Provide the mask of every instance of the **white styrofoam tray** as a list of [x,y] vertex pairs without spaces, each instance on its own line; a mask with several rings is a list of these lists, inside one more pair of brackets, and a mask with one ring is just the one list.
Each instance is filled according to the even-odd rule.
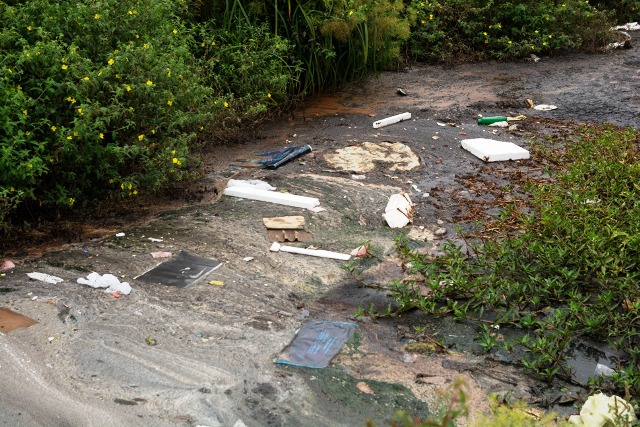
[[529,159],[530,155],[529,151],[510,142],[501,141],[482,138],[477,138],[473,139],[466,139],[461,141],[461,146],[465,149],[473,154],[477,157],[486,162],[501,161],[510,160]]

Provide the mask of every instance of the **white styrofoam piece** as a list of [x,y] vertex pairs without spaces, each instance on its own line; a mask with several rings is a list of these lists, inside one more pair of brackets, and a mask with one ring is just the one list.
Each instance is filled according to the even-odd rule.
[[404,113],[396,115],[383,119],[380,120],[373,123],[373,128],[378,128],[392,124],[411,119],[411,113],[407,112]]
[[256,188],[266,190],[276,190],[277,188],[272,186],[266,182],[259,180],[238,180],[232,179],[227,182],[227,187],[233,187],[240,186]]
[[529,159],[530,155],[529,151],[510,142],[500,141],[483,138],[478,138],[474,139],[466,139],[461,141],[461,146],[465,149],[473,154],[477,157],[486,162],[501,161],[510,160]]
[[274,203],[288,206],[311,209],[319,205],[320,203],[318,199],[309,197],[271,191],[250,187],[237,186],[233,187],[227,187],[224,191],[224,195]]
[[401,228],[407,225],[411,222],[413,204],[408,194],[403,193],[401,194],[394,194],[390,197],[384,212],[383,217],[391,228]]
[[286,252],[307,255],[325,258],[343,260],[349,260],[352,256],[349,254],[340,253],[329,251],[324,250],[308,249],[282,245],[275,241],[270,248],[271,251],[276,252]]

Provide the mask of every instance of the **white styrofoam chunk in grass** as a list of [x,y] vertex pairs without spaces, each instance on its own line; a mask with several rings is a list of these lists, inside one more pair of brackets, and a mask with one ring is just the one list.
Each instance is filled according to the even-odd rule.
[[461,146],[465,149],[473,154],[477,157],[486,162],[512,160],[529,159],[530,155],[529,151],[510,142],[501,141],[482,138],[477,138],[475,139],[466,139],[461,141]]

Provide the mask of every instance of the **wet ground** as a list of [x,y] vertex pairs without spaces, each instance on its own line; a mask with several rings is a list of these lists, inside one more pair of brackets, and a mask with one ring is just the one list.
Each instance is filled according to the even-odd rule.
[[[530,62],[469,64],[452,68],[414,66],[399,73],[386,73],[338,92],[310,99],[289,118],[254,131],[246,143],[216,149],[207,156],[206,177],[185,197],[178,197],[161,210],[147,208],[147,218],[133,218],[133,209],[91,226],[75,224],[77,239],[65,244],[33,248],[27,245],[4,254],[18,266],[0,277],[0,306],[39,321],[36,325],[0,334],[0,424],[16,426],[108,425],[305,426],[363,426],[368,418],[383,426],[399,408],[423,415],[438,409],[438,392],[460,376],[467,384],[472,416],[488,409],[487,393],[498,393],[508,400],[520,398],[532,405],[574,414],[583,389],[556,384],[551,388],[532,380],[499,355],[485,356],[473,340],[476,331],[472,324],[436,322],[416,312],[381,322],[358,321],[356,333],[327,369],[311,369],[273,364],[306,319],[353,321],[359,306],[383,308],[390,303],[383,286],[404,273],[395,253],[394,239],[400,231],[387,227],[382,218],[388,197],[406,191],[417,206],[413,224],[404,229],[425,252],[437,252],[442,242],[457,238],[454,226],[496,215],[504,194],[502,189],[516,174],[540,173],[536,160],[485,164],[460,147],[460,139],[481,137],[505,140],[526,147],[532,137],[565,132],[578,121],[638,127],[640,120],[640,49],[635,48],[594,55],[573,55]],[[304,215],[312,240],[303,245],[345,253],[367,241],[375,250],[379,260],[355,279],[341,261],[270,251],[262,217]],[[220,261],[222,266],[187,288],[157,285],[133,279],[162,261],[151,257],[151,251],[183,251]],[[220,195],[230,176],[241,179],[262,179],[289,193],[317,197],[325,211],[317,212]],[[314,151],[276,170],[229,170],[229,162],[292,144],[311,145]],[[132,285],[133,293],[119,298],[75,282],[93,271],[113,274]],[[478,115],[528,116],[512,130],[476,125]],[[447,354],[417,345],[413,325],[426,326],[429,333],[448,343]],[[377,158],[340,167],[338,157],[347,147],[361,153],[376,151]],[[410,111],[411,120],[377,129],[372,128],[374,120]],[[25,273],[36,271],[65,279],[55,285],[29,279]],[[547,112],[529,109],[528,98],[536,104],[555,104],[559,109]],[[596,362],[584,351],[584,366]],[[208,280],[224,281],[224,287],[208,284]]]

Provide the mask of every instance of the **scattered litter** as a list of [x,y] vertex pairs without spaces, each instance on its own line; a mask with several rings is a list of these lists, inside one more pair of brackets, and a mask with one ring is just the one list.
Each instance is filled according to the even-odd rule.
[[510,160],[529,159],[530,156],[529,151],[510,142],[500,141],[482,138],[478,138],[474,139],[466,139],[461,141],[462,147],[477,157],[486,162],[501,161]]
[[351,251],[350,255],[356,257],[360,257],[364,256],[368,254],[368,245],[362,245],[356,248]]
[[232,179],[227,182],[227,187],[231,187],[240,186],[255,188],[271,191],[277,190],[277,187],[272,186],[266,182],[259,180],[236,180]]
[[351,177],[352,179],[357,180],[365,180],[366,178],[366,176],[364,175],[360,175],[352,174]]
[[154,258],[167,258],[172,256],[172,253],[170,252],[158,251],[160,252],[151,252],[150,255]]
[[604,376],[610,376],[614,374],[615,370],[608,366],[600,363],[597,363],[596,367],[594,371],[594,375],[597,376],[601,375]]
[[617,26],[612,29],[616,30],[635,31],[636,31],[640,30],[640,24],[637,23],[639,22],[632,22],[623,25]]
[[412,187],[412,189],[418,193],[420,193],[421,192],[417,186],[418,185],[413,184]]
[[442,227],[439,228],[434,231],[434,235],[440,237],[444,236],[447,232],[446,228]]
[[534,54],[532,54],[531,53],[530,58],[531,61],[536,63],[540,61],[541,59]]
[[253,257],[246,257],[242,259],[244,260],[242,261],[249,262],[251,261],[255,258]]
[[534,100],[528,99],[527,98],[527,102],[530,108],[533,109],[535,106],[534,102],[532,101]]
[[302,216],[285,216],[281,217],[273,217],[263,218],[263,222],[265,226],[269,229],[303,229],[305,225],[305,218]]
[[163,242],[163,239],[153,238],[154,237],[149,237],[148,240],[152,242]]
[[116,298],[120,298],[122,295],[121,291],[116,291],[112,293],[112,296]]
[[145,340],[145,341],[149,346],[153,346],[157,345],[157,340],[153,338],[150,336],[148,336]]
[[360,391],[366,394],[370,394],[371,395],[375,394],[374,392],[366,382],[361,381],[356,384],[356,388]]
[[410,147],[402,143],[381,142],[377,143],[371,142],[363,142],[362,144],[344,147],[324,156],[325,160],[333,167],[337,169],[358,173],[365,173],[373,171],[378,167],[391,171],[408,171],[417,168],[420,164],[420,160],[413,152]]
[[267,232],[267,240],[270,242],[281,242],[279,243],[288,242],[306,242],[311,241],[313,237],[312,234],[304,230],[292,230],[280,229],[282,230],[269,229]]
[[433,140],[437,140],[441,138],[440,137],[436,135],[435,135],[431,137]]
[[443,127],[447,126],[447,124],[442,122],[436,122],[437,125]]
[[0,308],[0,332],[4,333],[8,333],[16,329],[25,328],[33,325],[38,323],[36,320],[15,312],[9,309],[5,308]]
[[100,273],[92,272],[86,278],[78,278],[77,283],[95,288],[106,288],[104,291],[112,294],[118,292],[125,295],[128,295],[132,289],[128,282],[121,282],[116,276],[109,274],[100,275]]
[[115,235],[117,237],[124,237],[125,235],[125,233],[124,232],[120,232]]
[[332,358],[340,351],[344,344],[353,334],[356,328],[355,323],[348,322],[326,321],[319,321],[311,320],[304,323],[292,341],[275,363],[282,364],[313,368],[324,368],[328,366]]
[[494,127],[498,127],[505,128],[509,127],[509,123],[506,121],[499,121],[501,122],[496,122],[489,124],[489,126]]
[[269,202],[288,206],[311,209],[319,205],[320,203],[318,199],[309,197],[290,194],[261,189],[256,186],[228,186],[224,191],[225,195],[254,200]]
[[554,105],[544,104],[538,104],[540,105],[535,105],[533,108],[540,111],[549,111],[557,109],[558,107]]
[[152,283],[174,286],[183,288],[199,280],[209,273],[217,268],[222,264],[219,261],[190,254],[184,251],[181,251],[174,259],[163,262],[150,270],[134,278],[134,279]]
[[636,420],[635,412],[632,405],[628,403],[623,399],[617,396],[607,396],[601,392],[588,398],[580,411],[580,415],[573,415],[569,418],[569,422],[575,426],[594,427],[599,427],[623,425],[633,425]]
[[279,150],[271,151],[260,153],[258,158],[250,159],[241,159],[231,163],[231,168],[264,168],[275,169],[290,161],[307,153],[312,151],[312,149],[308,144],[303,146],[291,146],[283,148]]
[[211,285],[218,286],[222,287],[226,285],[225,284],[223,281],[217,280],[212,280],[208,282]]
[[404,113],[396,115],[383,119],[380,120],[373,123],[373,128],[378,128],[397,123],[407,120],[411,119],[411,113],[407,112]]
[[10,260],[3,260],[1,264],[0,265],[0,271],[6,271],[11,270],[15,268],[15,264]]
[[63,279],[55,276],[50,275],[43,273],[35,272],[31,272],[33,273],[27,273],[27,276],[31,278],[32,279],[44,282],[51,284],[56,284],[64,281]]
[[520,115],[513,117],[501,116],[481,117],[476,120],[479,125],[490,125],[496,123],[504,122],[519,121],[525,120],[527,116]]
[[386,207],[383,217],[391,228],[401,228],[412,222],[413,216],[413,204],[408,194],[403,193],[401,194],[395,194],[391,196]]
[[397,88],[396,90],[396,94],[400,95],[401,96],[407,96],[407,93],[401,88]]
[[270,251],[275,252],[284,252],[300,254],[332,259],[345,260],[345,261],[350,259],[352,255],[323,250],[305,248],[301,248],[289,246],[281,245],[277,242],[273,242],[270,248]]

